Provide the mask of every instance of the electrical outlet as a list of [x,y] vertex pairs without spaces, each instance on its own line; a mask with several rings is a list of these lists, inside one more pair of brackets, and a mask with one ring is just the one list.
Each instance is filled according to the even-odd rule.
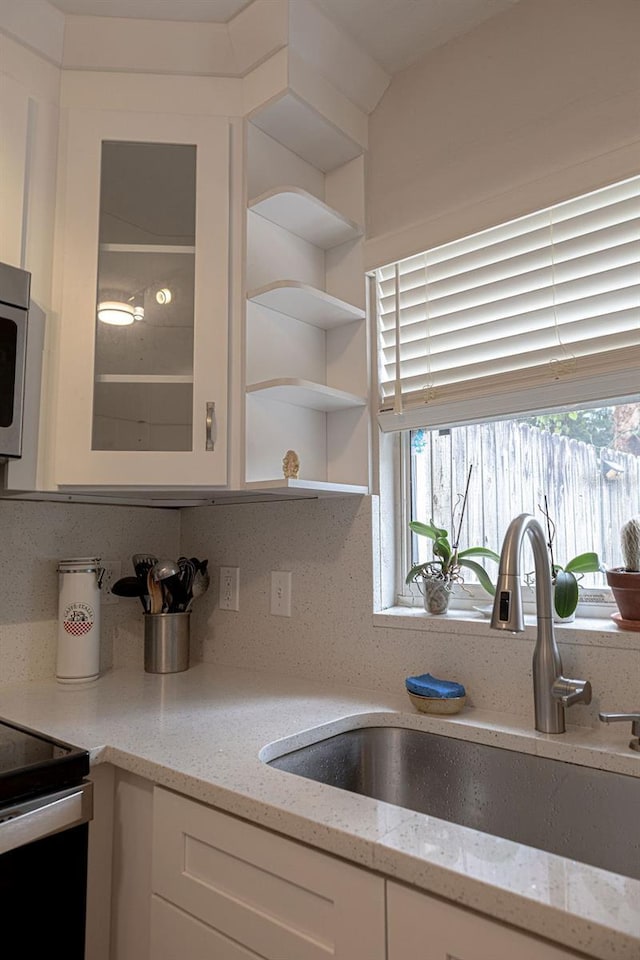
[[219,596],[219,608],[227,610],[239,611],[239,567],[220,567]]
[[111,592],[111,587],[121,576],[121,561],[101,561],[100,564],[104,570],[101,586],[101,605],[114,604],[118,602],[118,597]]
[[272,615],[291,617],[291,605],[292,573],[283,571],[272,571],[271,576],[271,600],[270,611]]

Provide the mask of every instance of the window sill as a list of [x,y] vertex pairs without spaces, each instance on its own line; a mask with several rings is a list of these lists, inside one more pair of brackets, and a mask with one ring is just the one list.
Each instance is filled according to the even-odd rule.
[[[502,631],[491,631],[488,618],[474,610],[454,609],[442,616],[430,615],[419,607],[395,606],[373,613],[373,626],[391,629],[415,630],[473,637],[478,636],[495,635]],[[640,632],[622,630],[607,618],[576,617],[572,623],[554,624],[554,632],[559,643],[600,646],[606,644],[609,648],[640,650]],[[525,618],[525,631],[518,635],[510,634],[526,640],[535,640],[536,632],[535,616],[527,614]]]

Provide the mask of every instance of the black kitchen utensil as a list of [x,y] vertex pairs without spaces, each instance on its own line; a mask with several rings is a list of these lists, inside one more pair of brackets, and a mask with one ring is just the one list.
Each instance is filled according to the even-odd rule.
[[196,571],[193,560],[183,557],[178,557],[178,564],[180,571],[179,576],[183,587],[185,609],[191,598],[192,586]]
[[208,590],[210,583],[210,576],[208,572],[208,559],[203,560],[196,560],[197,566],[195,575],[192,583],[191,596],[188,603],[187,609],[190,609],[193,600],[200,597]]
[[141,594],[138,580],[136,576],[126,576],[119,579],[112,584],[111,591],[114,594],[121,597],[140,597]]
[[185,608],[190,596],[187,592],[179,574],[167,578],[162,581],[163,592],[167,608],[167,612],[174,613],[184,612]]
[[149,554],[133,554],[132,561],[137,579],[140,587],[140,595],[143,601],[143,605],[146,612],[151,612],[151,605],[148,587],[148,575],[150,570],[157,561],[157,557]]
[[146,611],[146,606],[145,597],[141,591],[140,583],[137,576],[126,576],[114,582],[111,588],[111,593],[119,597],[138,598],[141,600],[143,607]]

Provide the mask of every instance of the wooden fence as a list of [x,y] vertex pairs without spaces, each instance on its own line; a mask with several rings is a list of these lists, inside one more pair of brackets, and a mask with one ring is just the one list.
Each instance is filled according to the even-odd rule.
[[[413,515],[415,519],[430,520],[452,532],[457,529],[469,467],[473,467],[459,547],[486,545],[499,553],[508,524],[520,512],[532,513],[545,525],[542,509],[546,494],[550,516],[556,526],[553,561],[564,564],[579,553],[595,550],[606,567],[622,564],[619,536],[621,525],[632,516],[640,514],[640,457],[613,450],[604,450],[514,420],[425,432],[423,451],[413,453],[414,500]],[[431,557],[430,545],[422,538],[416,538],[421,561]],[[606,581],[602,575],[588,575],[584,585],[603,585]],[[615,473],[606,467],[604,460],[615,462],[623,469]],[[487,569],[495,570],[492,561],[487,561]]]

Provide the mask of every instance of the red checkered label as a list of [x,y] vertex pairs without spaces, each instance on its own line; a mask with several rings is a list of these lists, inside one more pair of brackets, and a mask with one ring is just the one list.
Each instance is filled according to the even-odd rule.
[[71,621],[64,621],[63,624],[66,632],[74,636],[82,636],[91,630],[93,623],[86,621],[81,622]]
[[93,609],[87,603],[77,602],[70,605],[65,609],[63,619],[64,630],[69,634],[73,636],[82,636],[89,632],[94,624],[95,618]]

